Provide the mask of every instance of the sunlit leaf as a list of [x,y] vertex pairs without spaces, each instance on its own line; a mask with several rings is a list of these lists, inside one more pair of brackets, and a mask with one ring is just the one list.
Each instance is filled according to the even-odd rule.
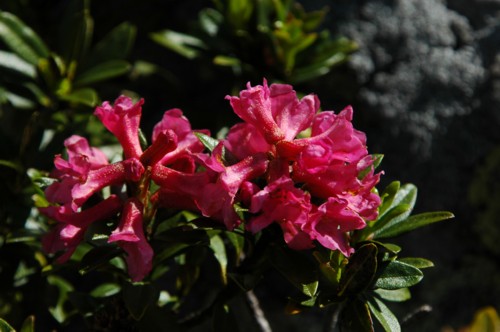
[[495,308],[491,307],[486,307],[477,311],[474,316],[474,320],[467,331],[474,332],[495,332],[500,331],[500,318]]
[[13,53],[9,52],[1,51],[0,49],[0,70],[4,71],[6,70],[15,72],[27,77],[32,78],[36,78],[36,70],[34,66],[20,57]]
[[47,47],[36,33],[16,16],[8,12],[0,11],[0,38],[8,45],[10,49],[22,58],[33,65],[37,65],[40,58],[48,57],[49,51]]
[[15,332],[15,329],[4,320],[1,317],[0,320],[0,331],[3,332]]
[[398,320],[394,314],[390,310],[382,301],[374,297],[368,301],[368,305],[370,310],[375,317],[380,323],[386,332],[400,332],[401,328]]
[[380,289],[376,289],[374,292],[383,299],[388,301],[397,302],[402,302],[410,299],[411,298],[411,294],[408,288],[401,288],[399,289],[392,290]]
[[221,271],[221,276],[224,284],[228,283],[227,282],[227,274],[226,276],[227,268],[227,263],[228,263],[225,245],[223,240],[220,235],[216,234],[212,234],[210,238],[210,247],[213,252],[215,257],[219,264]]
[[219,140],[218,140],[200,132],[194,132],[194,133],[200,141],[209,151],[213,151],[218,144],[220,143]]
[[375,287],[391,290],[409,287],[414,285],[421,281],[423,277],[423,273],[417,268],[407,264],[401,262],[397,261],[391,261],[382,269],[381,274],[378,278],[375,283]]
[[434,267],[434,265],[432,261],[423,258],[411,257],[407,257],[403,258],[398,258],[399,261],[415,267],[419,269]]
[[436,222],[442,221],[447,219],[454,218],[454,216],[452,213],[444,211],[437,212],[429,212],[415,215],[411,216],[406,219],[402,220],[398,220],[398,222],[390,222],[384,227],[377,231],[377,238],[382,238],[393,237]]
[[163,30],[163,31],[152,33],[150,35],[151,39],[161,45],[189,59],[193,59],[197,57],[199,53],[199,48],[204,48],[204,44],[202,40],[190,35],[185,34],[169,30]]
[[121,288],[119,284],[115,283],[104,283],[94,288],[90,293],[90,295],[94,297],[108,297],[116,294],[120,292]]

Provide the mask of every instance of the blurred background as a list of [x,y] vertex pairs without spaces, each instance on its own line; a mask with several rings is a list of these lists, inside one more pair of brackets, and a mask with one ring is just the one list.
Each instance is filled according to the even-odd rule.
[[[33,240],[34,232],[30,225],[34,218],[32,196],[36,191],[28,174],[30,169],[51,170],[53,154],[62,152],[62,140],[75,133],[88,137],[93,144],[105,144],[111,139],[91,116],[94,106],[105,100],[113,100],[122,93],[144,98],[143,129],[147,137],[166,109],[181,108],[195,129],[210,129],[213,135],[237,121],[224,97],[239,92],[249,81],[254,86],[263,81],[291,83],[299,94],[317,93],[324,110],[339,110],[348,105],[354,106],[354,127],[367,133],[369,152],[385,154],[381,168],[385,171],[380,188],[394,180],[414,183],[419,189],[417,211],[451,210],[457,218],[412,233],[397,240],[404,248],[403,256],[426,257],[437,265],[426,272],[424,281],[413,289],[411,301],[392,307],[406,331],[457,331],[471,323],[477,310],[489,306],[500,309],[500,26],[500,0],[303,0],[299,1],[233,0],[134,0],[82,1],[56,0],[1,0],[0,8],[0,315],[17,327],[28,315],[35,314],[41,325],[58,326],[47,311],[46,295],[52,292],[40,270],[46,260]],[[314,330],[314,314],[290,320],[283,318],[279,301],[265,305],[272,311],[273,326],[291,331],[304,331],[303,323]],[[279,290],[267,287],[273,297],[281,297]]]

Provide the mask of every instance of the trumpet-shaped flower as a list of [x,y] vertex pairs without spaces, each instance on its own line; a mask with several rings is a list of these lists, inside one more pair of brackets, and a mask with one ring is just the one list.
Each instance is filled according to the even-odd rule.
[[51,206],[39,209],[41,213],[58,222],[55,228],[43,238],[42,243],[44,250],[49,253],[55,253],[61,251],[65,252],[56,261],[62,263],[68,260],[81,242],[87,229],[92,223],[103,220],[109,219],[118,213],[122,206],[120,199],[112,194],[110,197],[87,209],[80,212],[75,212],[70,209],[60,209],[59,207]]
[[284,176],[269,184],[262,190],[256,193],[252,198],[250,212],[259,214],[248,221],[247,227],[251,232],[255,233],[267,227],[274,222],[278,223],[282,229],[285,240],[289,247],[299,250],[312,247],[311,237],[307,233],[302,230],[309,222],[309,214],[312,208],[309,194],[295,187],[293,181],[289,178]]
[[109,243],[116,242],[126,253],[126,261],[129,275],[134,282],[142,280],[152,270],[152,262],[154,253],[145,236],[143,226],[143,205],[135,198],[130,198],[125,203],[121,216],[120,222],[117,228],[113,231],[108,240]]
[[116,99],[113,105],[106,101],[101,106],[97,107],[94,113],[101,121],[108,130],[116,136],[123,148],[124,154],[126,159],[131,158],[139,158],[142,153],[142,150],[139,139],[139,125],[142,112],[143,98],[134,104],[131,98],[122,95]]

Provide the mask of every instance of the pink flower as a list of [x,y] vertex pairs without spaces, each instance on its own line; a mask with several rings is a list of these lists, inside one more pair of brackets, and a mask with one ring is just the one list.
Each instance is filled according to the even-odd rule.
[[381,174],[374,174],[373,169],[366,174],[363,179],[359,179],[359,173],[368,168],[372,168],[373,158],[369,156],[366,146],[366,138],[364,134],[354,129],[352,125],[352,110],[349,106],[338,115],[331,112],[318,113],[313,122],[311,138],[303,140],[308,142],[307,146],[298,156],[293,166],[293,179],[297,182],[304,183],[306,188],[315,196],[323,199],[338,198],[349,202],[348,208],[368,220],[376,219],[378,206],[380,203],[379,196],[370,192],[378,182]]
[[102,167],[98,169],[89,171],[84,182],[79,182],[74,185],[71,190],[71,197],[75,206],[81,206],[94,194],[106,187],[112,185],[121,184],[127,181],[138,182],[144,172],[144,168],[142,164],[138,159],[131,158],[126,160]]
[[[54,164],[56,168],[52,173],[52,176],[60,179],[60,181],[54,183],[47,188],[45,192],[47,199],[51,202],[71,206],[72,200],[71,190],[77,183],[85,181],[89,172],[104,166],[108,165],[107,159],[103,152],[96,148],[90,148],[86,139],[76,135],[74,135],[65,140],[64,144],[66,147],[68,155],[68,160],[64,160],[60,155],[55,155]],[[73,205],[74,211],[78,207]]]
[[154,253],[144,234],[143,225],[143,206],[136,198],[130,198],[125,203],[122,213],[119,225],[112,233],[107,242],[116,242],[127,254],[125,258],[127,265],[129,274],[133,282],[141,281],[152,269],[152,261]]
[[161,188],[150,199],[161,207],[181,209],[186,209],[194,211],[198,211],[198,207],[196,203],[199,199],[202,189],[209,184],[210,179],[207,173],[208,172],[188,173],[183,172],[158,164],[152,169],[152,180]]
[[[165,155],[161,161],[163,165],[171,164],[183,156],[201,152],[204,150],[204,146],[196,136],[191,128],[191,125],[180,109],[175,108],[165,112],[161,121],[154,126],[152,138],[154,143],[158,138],[160,134],[170,130],[176,134],[178,142],[177,144],[177,148]],[[200,130],[199,132],[209,135],[210,134],[208,130]]]
[[249,181],[264,174],[267,168],[268,161],[265,155],[261,154],[250,156],[235,164],[230,166],[226,166],[221,163],[223,144],[219,144],[214,150],[211,157],[207,163],[212,169],[220,172],[216,181],[208,184],[201,189],[201,195],[196,202],[200,210],[204,216],[223,221],[227,228],[231,230],[239,225],[241,221],[234,209],[235,198],[240,188],[244,182]]
[[281,141],[293,141],[299,133],[309,127],[314,114],[319,110],[319,99],[314,95],[309,95],[299,100],[292,86],[283,84],[272,84],[269,88],[265,79],[263,86],[251,87],[249,83],[246,90],[240,91],[240,97],[235,97],[227,96],[234,111],[240,118],[258,130],[267,142],[269,144],[274,145]]
[[247,225],[247,229],[255,233],[267,227],[274,222],[278,223],[282,229],[284,236],[286,242],[290,248],[298,250],[312,248],[312,243],[311,238],[307,233],[302,230],[309,222],[309,214],[312,208],[309,194],[295,187],[293,181],[287,177],[282,177],[269,184],[262,190],[256,193],[253,197],[251,203],[250,212],[254,213],[258,213],[258,215],[250,219]]
[[109,219],[118,213],[122,205],[118,197],[112,195],[105,200],[98,203],[92,207],[80,212],[75,212],[70,209],[62,209],[58,207],[52,206],[44,208],[39,208],[40,212],[50,218],[59,222],[54,229],[43,238],[42,243],[44,250],[48,253],[55,253],[59,251],[64,251],[66,252],[57,259],[57,263],[62,263],[68,260],[81,242],[87,229],[92,223]]
[[354,252],[354,249],[350,248],[347,234],[351,231],[364,228],[366,225],[365,221],[358,214],[348,207],[349,202],[338,198],[330,197],[325,203],[318,207],[314,213],[311,213],[309,223],[305,225],[304,230],[314,239],[318,241],[321,245],[332,250],[340,250],[344,256],[348,256]]
[[124,151],[125,159],[132,158],[139,158],[142,153],[138,134],[141,115],[142,111],[143,99],[139,100],[135,105],[130,97],[122,96],[117,98],[113,106],[112,106],[106,101],[99,107],[97,107],[94,113],[101,121],[108,130],[115,135],[122,146]]

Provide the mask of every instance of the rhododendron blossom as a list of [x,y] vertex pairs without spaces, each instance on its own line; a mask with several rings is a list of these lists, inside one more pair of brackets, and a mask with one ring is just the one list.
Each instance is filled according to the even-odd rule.
[[[43,248],[50,253],[62,251],[59,261],[67,261],[83,240],[90,224],[105,221],[108,226],[108,242],[122,248],[130,278],[135,282],[143,279],[151,272],[154,254],[151,243],[155,238],[154,229],[161,220],[156,220],[156,210],[163,209],[171,214],[187,209],[201,217],[210,218],[231,232],[239,226],[252,233],[263,232],[275,223],[281,230],[285,244],[296,250],[305,250],[319,245],[349,256],[355,251],[350,245],[351,232],[365,227],[367,221],[376,219],[381,198],[373,191],[382,173],[374,173],[374,158],[368,154],[365,135],[352,127],[353,110],[349,107],[337,114],[332,111],[319,112],[320,104],[318,97],[312,94],[299,99],[291,86],[284,84],[268,84],[265,80],[263,85],[249,86],[237,96],[226,96],[235,113],[244,121],[230,128],[226,138],[218,141],[210,138],[210,145],[201,137],[210,135],[207,130],[193,130],[188,120],[179,109],[168,110],[154,127],[150,146],[143,151],[139,139],[139,128],[144,100],[135,103],[128,97],[120,96],[113,105],[107,102],[96,108],[95,114],[107,129],[115,135],[124,152],[124,160],[110,164],[102,151],[89,145],[83,137],[73,136],[66,140],[67,160],[59,155],[54,158],[55,170],[51,175],[58,180],[46,188],[45,193],[50,205],[39,210],[57,223],[45,239]],[[103,194],[105,188],[110,188],[112,195]]]

